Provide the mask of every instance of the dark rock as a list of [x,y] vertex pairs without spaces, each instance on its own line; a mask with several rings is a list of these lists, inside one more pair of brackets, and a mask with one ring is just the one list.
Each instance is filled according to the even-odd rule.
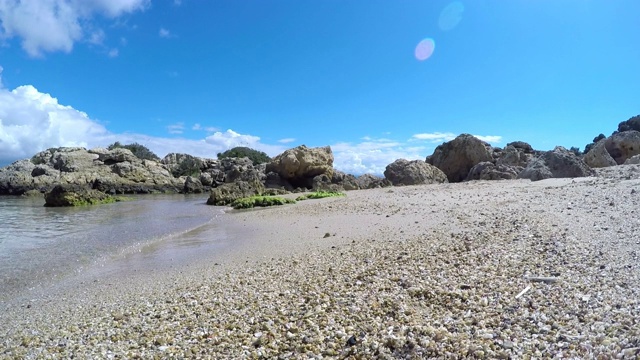
[[115,199],[105,193],[82,186],[76,185],[57,185],[50,191],[45,193],[45,206],[50,207],[57,207],[76,206],[89,205],[115,201]]
[[594,176],[595,172],[581,159],[572,152],[562,147],[557,146],[554,150],[545,152],[540,156],[531,160],[525,169],[518,174],[518,178],[528,179],[535,181],[550,178],[566,178],[579,177]]
[[239,181],[232,183],[225,183],[211,190],[211,193],[207,201],[207,205],[213,205],[222,206],[231,204],[234,201],[238,199],[262,194],[265,190],[263,184],[259,182],[254,182]]
[[398,159],[386,167],[384,174],[386,179],[387,179],[394,185],[406,185],[429,184],[447,182],[447,177],[441,170],[421,160],[417,160],[409,161],[405,159]]
[[377,188],[388,187],[393,185],[388,179],[370,174],[364,174],[356,178],[356,181],[360,189],[370,189]]
[[469,134],[461,134],[453,140],[442,144],[437,147],[432,155],[428,157],[426,161],[430,164],[435,166],[445,173],[449,182],[459,182],[465,180],[471,168],[481,162],[493,160],[492,153],[492,148],[488,143],[484,142]]
[[500,153],[500,154],[496,161],[496,165],[504,165],[516,167],[525,167],[532,156],[530,153],[525,152],[525,150],[515,147],[511,145],[507,145]]
[[496,165],[491,162],[482,162],[477,164],[470,170],[466,180],[468,181],[473,180],[507,180],[516,179],[519,173],[524,168],[501,164]]
[[335,170],[332,177],[331,182],[339,186],[347,191],[356,190],[360,189],[355,176],[350,174],[347,174],[341,171]]
[[516,141],[514,142],[508,143],[506,147],[511,146],[517,149],[521,150],[525,153],[529,154],[533,154],[535,152],[530,144],[527,143],[522,141]]
[[183,193],[187,194],[192,193],[200,193],[204,192],[204,188],[202,184],[199,179],[188,176],[185,180],[185,184],[183,189]]

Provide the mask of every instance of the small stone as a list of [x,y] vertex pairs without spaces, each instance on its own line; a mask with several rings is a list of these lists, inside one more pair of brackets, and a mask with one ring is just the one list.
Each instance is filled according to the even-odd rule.
[[324,234],[323,238],[327,238],[331,236],[331,234],[327,232],[327,233]]
[[347,346],[352,346],[356,345],[357,341],[355,336],[353,335],[347,340],[346,345]]

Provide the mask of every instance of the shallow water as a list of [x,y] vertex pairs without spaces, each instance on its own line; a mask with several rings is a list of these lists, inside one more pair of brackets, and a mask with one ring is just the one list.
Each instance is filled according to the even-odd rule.
[[191,257],[202,256],[225,244],[226,238],[220,224],[221,208],[206,206],[204,196],[166,195],[133,196],[131,201],[95,206],[67,208],[44,208],[44,200],[40,198],[0,197],[0,299],[5,299],[25,291],[52,285],[70,277],[90,273],[98,276],[101,272],[110,272],[159,268],[188,261]]

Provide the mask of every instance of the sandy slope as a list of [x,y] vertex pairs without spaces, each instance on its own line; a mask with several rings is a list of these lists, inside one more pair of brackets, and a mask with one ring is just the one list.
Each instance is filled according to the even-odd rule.
[[64,300],[35,301],[31,306],[16,306],[0,316],[0,357],[98,357],[279,358],[545,358],[558,355],[577,358],[635,358],[640,346],[640,217],[640,169],[635,165],[602,170],[598,178],[482,182],[402,187],[349,192],[348,197],[300,202],[296,205],[230,214],[226,230],[236,238],[237,245],[214,259],[203,259],[173,272],[153,274],[95,284],[63,294]]

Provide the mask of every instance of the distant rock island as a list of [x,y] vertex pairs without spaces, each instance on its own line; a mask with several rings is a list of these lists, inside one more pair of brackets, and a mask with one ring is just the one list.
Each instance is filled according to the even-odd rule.
[[[287,150],[270,160],[265,154],[246,148],[224,152],[228,156],[251,154],[253,160],[248,157],[199,158],[188,154],[170,153],[162,159],[152,156],[137,157],[127,146],[117,146],[109,149],[101,148],[62,147],[49,149],[0,169],[0,195],[31,195],[48,193],[57,185],[74,188],[81,187],[110,195],[124,194],[177,193],[210,193],[208,204],[225,206],[237,198],[259,194],[277,194],[306,191],[346,191],[391,186],[486,180],[528,179],[535,181],[550,178],[594,176],[593,168],[640,163],[640,132],[633,129],[614,132],[609,138],[601,134],[586,149],[586,155],[573,148],[569,150],[559,146],[550,151],[536,151],[526,142],[518,141],[509,143],[503,148],[495,147],[469,134],[463,134],[436,147],[435,151],[424,160],[398,159],[387,166],[383,177],[367,174],[356,177],[333,168],[334,157],[330,146],[310,148],[303,145]],[[620,124],[625,129],[632,120],[640,125],[640,117],[635,117]],[[261,154],[256,158],[251,151]]]

